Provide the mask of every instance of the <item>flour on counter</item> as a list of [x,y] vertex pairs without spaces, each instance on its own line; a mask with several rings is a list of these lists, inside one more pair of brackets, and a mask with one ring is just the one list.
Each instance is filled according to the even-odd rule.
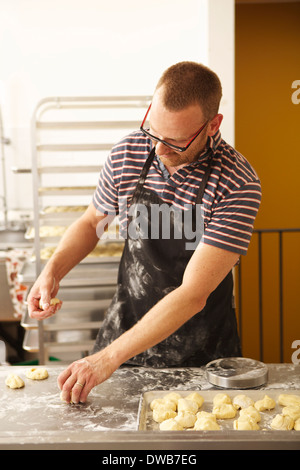
[[[70,406],[60,400],[60,391],[57,385],[57,377],[66,367],[55,365],[48,368],[49,376],[48,380],[38,381],[26,380],[26,367],[13,366],[4,366],[0,368],[1,409],[0,414],[0,442],[26,443],[81,442],[92,442],[101,438],[101,433],[111,433],[125,431],[124,436],[129,432],[137,431],[140,400],[144,393],[150,391],[188,390],[192,391],[209,390],[214,388],[207,381],[204,368],[153,369],[144,367],[123,367],[114,372],[110,378],[92,390],[86,403]],[[269,365],[269,371],[268,384],[260,389],[266,391],[270,389],[281,389],[300,390],[300,366],[280,365]],[[5,380],[8,374],[13,372],[25,380],[25,388],[15,390],[9,389],[5,384]]]

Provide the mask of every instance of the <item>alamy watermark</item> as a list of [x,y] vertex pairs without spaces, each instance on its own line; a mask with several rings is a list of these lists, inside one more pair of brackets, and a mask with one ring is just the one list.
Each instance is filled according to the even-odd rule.
[[300,103],[300,80],[294,80],[292,84],[292,89],[297,89],[292,93],[291,98],[292,103],[296,105]]
[[291,346],[292,349],[296,349],[295,350],[292,355],[291,358],[292,363],[297,365],[300,364],[300,340],[294,340]]
[[122,226],[120,232],[112,228],[106,230],[107,226],[116,216],[110,208],[108,216],[100,221],[97,226],[97,236],[103,240],[115,240],[121,238],[125,239],[130,238],[131,240],[148,239],[156,240],[157,239],[169,240],[173,239],[178,240],[182,239],[185,240],[185,248],[188,250],[195,250],[199,244],[204,232],[204,226],[203,207],[200,203],[195,205],[189,204],[185,204],[182,209],[166,203],[145,205],[141,203],[132,204],[127,208],[123,202],[119,217],[120,221],[125,220],[126,227]]

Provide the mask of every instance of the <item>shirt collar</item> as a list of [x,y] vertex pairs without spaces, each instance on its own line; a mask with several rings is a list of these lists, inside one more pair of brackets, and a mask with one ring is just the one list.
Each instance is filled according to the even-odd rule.
[[212,153],[215,153],[221,141],[221,134],[219,130],[212,136],[209,136],[207,142],[205,149],[201,152],[197,161],[202,160],[203,160],[203,157]]
[[[190,165],[190,167],[194,167],[206,160],[206,158],[212,157],[215,152],[216,152],[217,148],[222,140],[220,131],[218,130],[213,136],[209,136],[205,147],[201,153],[196,161],[182,168],[181,170],[184,170],[184,174]],[[157,155],[155,154],[156,160],[165,180],[168,180],[171,176]],[[175,173],[173,176],[177,174]]]

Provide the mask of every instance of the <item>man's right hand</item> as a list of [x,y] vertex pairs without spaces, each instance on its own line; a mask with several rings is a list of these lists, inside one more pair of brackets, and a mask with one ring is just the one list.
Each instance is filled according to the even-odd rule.
[[47,318],[53,315],[61,308],[62,302],[60,302],[55,305],[50,305],[51,299],[55,297],[59,289],[59,285],[54,276],[48,275],[42,273],[33,286],[27,298],[29,316],[38,320],[42,320]]

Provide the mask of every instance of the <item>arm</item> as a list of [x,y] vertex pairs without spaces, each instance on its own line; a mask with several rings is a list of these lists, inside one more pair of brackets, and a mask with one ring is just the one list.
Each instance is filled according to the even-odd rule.
[[[59,288],[59,283],[64,276],[75,266],[93,250],[99,240],[99,231],[96,226],[100,223],[104,226],[106,220],[106,216],[97,212],[92,202],[85,213],[68,228],[61,240],[57,248],[33,286],[27,298],[29,315],[33,318],[40,319],[46,318],[54,314],[60,308],[61,304],[49,307],[50,299],[56,296]],[[39,302],[40,298],[44,306],[44,310],[39,310]]]
[[[72,364],[59,376],[58,381],[59,386],[63,391],[62,398],[69,402],[71,391],[73,402],[86,401],[88,394],[93,387],[107,379],[122,363],[160,342],[176,331],[182,325],[198,312],[202,310],[210,293],[215,289],[237,262],[239,255],[231,252],[201,243],[191,258],[186,268],[182,283],[179,287],[167,295],[150,310],[139,322],[113,342],[105,349]],[[83,388],[75,383],[85,384]]]

